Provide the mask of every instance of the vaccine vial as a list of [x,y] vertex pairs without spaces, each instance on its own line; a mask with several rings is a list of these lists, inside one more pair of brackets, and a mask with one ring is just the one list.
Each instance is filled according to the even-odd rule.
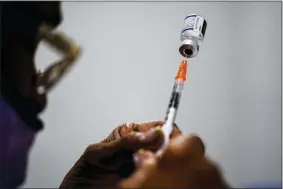
[[199,47],[203,41],[205,34],[206,29],[207,27],[207,23],[205,19],[201,16],[196,14],[190,14],[192,15],[188,15],[185,19],[184,27],[183,28],[180,36],[181,44],[179,51],[181,55],[187,58],[191,58],[196,57],[199,51]]

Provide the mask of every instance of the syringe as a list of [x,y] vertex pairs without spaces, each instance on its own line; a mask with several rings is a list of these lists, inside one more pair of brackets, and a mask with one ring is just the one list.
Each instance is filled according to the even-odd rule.
[[171,96],[166,114],[166,115],[162,129],[164,136],[164,140],[163,144],[160,148],[156,153],[157,156],[162,156],[163,153],[166,149],[169,144],[170,138],[170,136],[173,130],[173,125],[175,121],[179,104],[180,99],[184,84],[186,80],[187,66],[187,60],[183,60],[180,65],[179,68],[178,72],[175,78],[175,82]]

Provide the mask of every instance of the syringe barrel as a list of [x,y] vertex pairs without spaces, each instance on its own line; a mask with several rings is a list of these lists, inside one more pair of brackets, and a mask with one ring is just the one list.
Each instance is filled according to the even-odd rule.
[[180,54],[185,57],[187,58],[191,58],[196,57],[199,51],[199,47],[203,41],[205,34],[207,26],[207,23],[204,17],[201,16],[196,14],[190,14],[192,15],[188,15],[185,19],[185,23],[180,36],[181,44],[179,50]]
[[[168,119],[168,116],[171,108],[174,108],[177,112],[177,108],[178,110],[180,100],[183,87],[184,83],[182,80],[176,80],[174,84],[174,85],[171,95],[169,103],[167,110],[165,120],[164,119],[165,123]],[[175,117],[174,118],[175,120]]]

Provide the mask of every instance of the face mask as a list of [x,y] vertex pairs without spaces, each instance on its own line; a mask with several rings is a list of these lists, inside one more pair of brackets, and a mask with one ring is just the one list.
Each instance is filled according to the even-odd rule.
[[34,141],[36,132],[30,128],[26,126],[24,122],[19,118],[17,114],[12,107],[1,98],[0,99],[0,160],[0,188],[4,188],[11,189],[18,187],[25,181],[28,158],[29,151]]

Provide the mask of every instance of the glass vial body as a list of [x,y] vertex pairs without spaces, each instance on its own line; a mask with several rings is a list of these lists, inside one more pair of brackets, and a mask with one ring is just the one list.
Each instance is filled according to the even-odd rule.
[[197,55],[199,51],[199,47],[203,41],[205,34],[207,26],[207,22],[206,21],[202,16],[195,14],[190,14],[192,15],[188,15],[185,19],[184,27],[183,28],[180,36],[181,44],[179,51],[181,55],[188,58],[192,58],[196,56]]

